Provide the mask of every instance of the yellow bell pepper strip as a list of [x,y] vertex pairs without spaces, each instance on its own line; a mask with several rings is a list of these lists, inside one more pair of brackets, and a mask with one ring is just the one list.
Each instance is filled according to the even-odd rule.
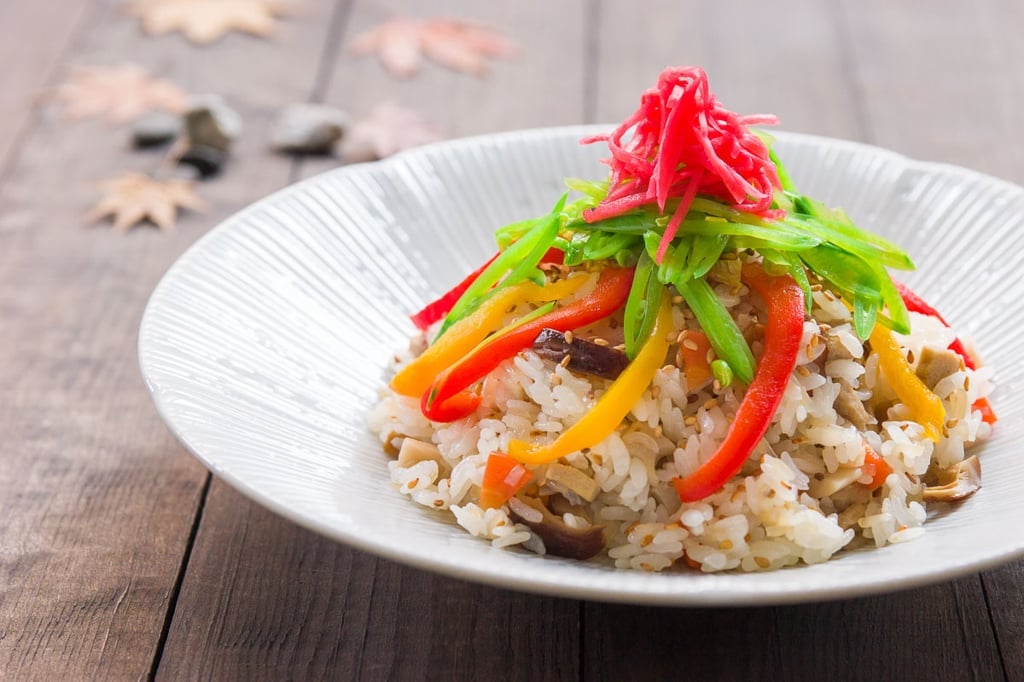
[[591,280],[587,277],[574,277],[540,287],[530,282],[524,282],[497,292],[472,313],[457,322],[421,354],[398,372],[389,385],[398,394],[418,398],[427,390],[438,374],[468,353],[492,332],[498,328],[509,309],[521,303],[535,303],[558,300],[569,296]]
[[891,331],[880,325],[876,325],[869,338],[873,350],[879,355],[879,368],[902,403],[907,406],[911,413],[912,419],[923,425],[926,437],[936,442],[940,439],[945,421],[945,410],[941,399],[927,388],[911,367]]
[[530,465],[547,463],[569,454],[597,444],[612,433],[638,401],[651,382],[656,372],[664,364],[669,345],[667,335],[673,328],[670,298],[663,290],[655,323],[646,341],[633,360],[589,411],[578,421],[548,445],[532,445],[523,441],[514,440],[509,443],[509,455],[522,463]]
[[767,319],[763,353],[752,380],[723,441],[716,452],[694,472],[688,476],[674,479],[673,484],[683,503],[701,500],[719,489],[738,472],[768,428],[782,399],[784,391],[795,366],[801,344],[805,311],[803,291],[791,276],[772,277],[766,274],[759,265],[747,264],[743,269],[743,280],[760,295],[767,305]]
[[443,422],[451,421],[470,415],[480,403],[480,396],[470,388],[503,361],[532,345],[537,336],[546,328],[562,332],[584,327],[607,317],[623,306],[629,293],[633,274],[633,268],[608,267],[603,270],[593,291],[588,295],[546,314],[535,317],[488,338],[438,375],[421,399],[421,411],[429,420]]

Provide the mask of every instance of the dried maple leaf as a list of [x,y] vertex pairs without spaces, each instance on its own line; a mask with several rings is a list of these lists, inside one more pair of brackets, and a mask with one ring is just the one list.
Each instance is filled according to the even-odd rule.
[[164,231],[172,231],[178,207],[200,210],[205,208],[204,202],[195,194],[193,183],[180,179],[160,181],[140,173],[129,172],[100,183],[105,192],[103,196],[87,215],[87,221],[94,222],[113,216],[113,230],[125,233],[134,226],[148,220]]
[[152,77],[138,64],[126,63],[116,67],[75,67],[68,81],[58,86],[53,93],[57,98],[65,103],[67,112],[73,119],[104,114],[110,122],[121,123],[135,119],[153,110],[163,110],[175,113],[184,112],[188,103],[188,94],[172,82]]
[[262,37],[268,37],[273,33],[276,18],[294,9],[294,5],[280,0],[137,0],[128,5],[128,11],[140,17],[144,32],[151,34],[162,34],[179,30],[193,43],[202,44],[213,43],[231,30],[238,30]]
[[440,136],[434,127],[422,119],[416,112],[388,103],[384,103],[376,107],[365,117],[355,122],[342,140],[341,155],[348,162],[360,162],[384,158],[402,150],[439,140]]
[[409,77],[418,71],[424,55],[447,68],[480,76],[486,74],[490,59],[511,57],[519,52],[518,45],[488,26],[458,19],[442,18],[419,21],[399,16],[356,36],[349,45],[349,50],[356,55],[376,53],[383,66],[396,76]]

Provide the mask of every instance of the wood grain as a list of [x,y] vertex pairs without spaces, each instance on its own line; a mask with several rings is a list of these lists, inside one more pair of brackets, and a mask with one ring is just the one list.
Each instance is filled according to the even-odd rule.
[[68,3],[64,11],[54,12],[52,6],[46,3],[10,2],[0,4],[0,64],[17,67],[5,69],[3,83],[0,93],[0,169],[4,169],[29,126],[32,112],[66,53],[72,46],[74,36],[82,30],[93,6],[90,2]]
[[127,151],[127,129],[90,120],[68,124],[58,104],[42,104],[0,191],[0,319],[17,321],[0,335],[0,404],[6,444],[0,462],[0,671],[14,679],[125,679],[150,674],[208,473],[174,441],[152,407],[138,373],[135,349],[137,326],[150,291],[171,262],[214,221],[286,181],[292,162],[269,155],[262,130],[280,103],[302,98],[311,85],[325,31],[315,13],[282,27],[279,46],[233,35],[215,47],[197,51],[177,37],[145,39],[116,2],[65,4],[67,12],[87,11],[89,29],[78,38],[54,77],[63,79],[71,64],[110,64],[132,59],[195,92],[216,91],[225,94],[250,126],[236,149],[237,171],[199,189],[213,206],[209,216],[185,215],[171,236],[143,226],[122,239],[101,226],[86,230],[82,217],[96,197],[95,182],[127,169],[155,170],[161,155]]
[[578,678],[578,609],[575,602],[539,598],[457,581],[380,560],[303,530],[246,500],[227,485],[213,483],[158,679],[163,680],[206,678],[214,679],[451,680],[489,679],[558,680]]

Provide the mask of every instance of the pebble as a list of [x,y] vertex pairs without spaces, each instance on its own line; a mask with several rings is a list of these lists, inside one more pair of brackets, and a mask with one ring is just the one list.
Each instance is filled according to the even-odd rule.
[[242,118],[217,95],[206,95],[194,99],[183,117],[187,144],[185,150],[178,158],[179,163],[193,166],[202,178],[213,176],[220,172],[226,160],[232,142],[240,136],[242,129]]
[[324,105],[303,103],[288,106],[280,113],[271,130],[271,145],[274,150],[284,153],[326,155],[333,153],[335,145],[343,136],[349,124],[349,118],[343,111]]
[[132,141],[134,148],[150,148],[165,145],[171,142],[181,134],[183,127],[181,116],[162,111],[154,111],[137,120],[133,125],[131,131]]

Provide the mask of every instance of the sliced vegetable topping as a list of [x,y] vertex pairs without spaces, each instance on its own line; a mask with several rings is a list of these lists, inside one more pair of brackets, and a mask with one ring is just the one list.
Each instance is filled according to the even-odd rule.
[[485,467],[479,501],[479,506],[484,509],[498,507],[505,503],[533,478],[533,473],[516,460],[499,452],[490,452]]
[[[639,109],[620,124],[613,132],[583,139],[584,143],[607,142],[612,157],[604,161],[612,169],[608,193],[597,207],[583,213],[589,223],[613,217],[647,204],[656,204],[663,213],[670,196],[680,200],[664,232],[656,261],[661,264],[665,251],[698,193],[716,198],[738,209],[764,216],[778,217],[783,211],[772,209],[773,193],[780,183],[776,168],[763,141],[748,129],[749,124],[777,124],[775,116],[741,116],[724,108],[710,91],[706,73],[698,67],[676,67],[663,70],[654,88],[643,93]],[[627,142],[623,139],[631,130],[633,135]]]
[[724,440],[716,452],[691,475],[673,480],[681,501],[690,502],[702,499],[715,492],[737,473],[767,430],[782,399],[783,393],[796,363],[801,344],[805,315],[803,291],[790,276],[770,277],[757,265],[749,264],[743,268],[743,280],[764,299],[768,309],[763,356]]
[[945,421],[945,410],[940,398],[928,389],[910,366],[902,350],[891,332],[878,324],[870,336],[871,348],[877,353],[879,360],[879,368],[903,404],[909,408],[913,420],[924,426],[925,436],[936,442],[940,439]]
[[[502,362],[532,345],[537,337],[546,327],[564,332],[583,327],[603,319],[623,306],[628,295],[633,275],[633,269],[608,267],[602,272],[595,288],[589,295],[562,307],[513,326],[486,339],[471,349],[456,356],[445,356],[452,362],[439,373],[422,396],[421,410],[430,420],[447,422],[467,416],[479,406],[480,396],[471,387]],[[543,292],[555,285],[538,289]]]
[[572,294],[591,278],[585,277],[572,277],[543,287],[527,282],[503,290],[487,300],[469,316],[462,319],[452,327],[451,333],[437,339],[426,350],[397,373],[390,385],[393,390],[402,395],[417,397],[427,390],[437,374],[470,351],[489,334],[497,329],[509,309],[522,303],[536,303],[559,300]]
[[[709,354],[711,350],[711,345],[706,335],[698,331],[688,329],[679,340],[677,364],[682,367],[688,391],[693,392],[701,387],[712,378],[712,369]],[[722,363],[727,368],[728,364]],[[719,373],[724,372],[720,368]]]
[[503,288],[528,280],[543,284],[544,275],[536,267],[554,244],[561,222],[561,212],[568,196],[562,195],[550,214],[538,221],[520,238],[502,251],[471,283],[454,304],[446,317],[438,336],[443,334],[453,324],[474,310],[487,298]]
[[893,473],[893,468],[872,448],[865,441],[864,446],[864,463],[861,468],[863,474],[871,477],[871,481],[867,485],[868,489],[873,491],[882,486],[889,475]]
[[611,434],[633,407],[650,384],[656,372],[664,363],[669,346],[666,336],[672,327],[670,298],[663,293],[659,304],[656,322],[642,348],[635,358],[587,413],[549,445],[537,445],[515,440],[509,442],[509,454],[517,460],[527,464],[538,464],[550,462],[576,451],[595,445]]

